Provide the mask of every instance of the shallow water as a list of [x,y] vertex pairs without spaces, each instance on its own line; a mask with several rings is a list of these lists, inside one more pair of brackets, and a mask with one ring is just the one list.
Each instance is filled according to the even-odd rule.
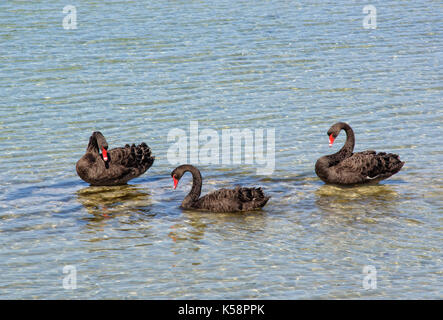
[[[363,5],[350,1],[311,2],[273,1],[268,2],[228,1],[170,1],[146,5],[136,1],[89,1],[77,4],[77,30],[63,29],[63,5],[54,1],[9,1],[0,3],[0,237],[0,298],[64,299],[68,298],[201,299],[405,298],[409,299],[442,298],[442,208],[443,202],[442,153],[442,5],[435,1],[409,2],[372,2],[377,8],[377,30],[363,29]],[[263,210],[244,214],[214,214],[182,210],[178,206],[190,188],[190,177],[185,177],[174,192],[169,174],[174,167],[166,156],[172,143],[166,137],[174,127],[189,132],[190,121],[198,121],[200,130],[275,128],[275,169],[272,175],[256,175],[256,164],[198,164],[204,177],[203,193],[232,185],[261,186],[272,198]],[[346,121],[355,129],[357,151],[371,149],[397,153],[406,163],[401,172],[378,185],[349,188],[325,185],[315,176],[314,165],[318,157],[336,151],[345,141],[342,133],[331,150],[325,133],[335,121]],[[90,133],[100,129],[112,147],[145,141],[157,156],[153,167],[145,174],[122,187],[90,187],[76,175],[75,164],[85,151]],[[365,265],[377,268],[377,288],[366,290],[363,286]],[[77,289],[63,289],[64,266],[76,267]]]

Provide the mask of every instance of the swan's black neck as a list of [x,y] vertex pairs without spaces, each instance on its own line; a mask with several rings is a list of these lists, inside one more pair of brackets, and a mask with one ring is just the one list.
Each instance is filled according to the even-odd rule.
[[98,153],[103,148],[108,148],[108,146],[107,142],[105,138],[101,132],[96,131],[91,135],[87,148],[87,152]]
[[98,153],[99,151],[97,141],[94,135],[92,135],[89,140],[89,142],[87,148],[87,152]]
[[336,153],[332,155],[336,160],[337,158],[340,162],[341,161],[346,158],[351,156],[353,152],[355,144],[355,136],[353,130],[348,124],[344,123],[340,123],[340,130],[345,130],[347,136],[346,141],[343,147]]
[[329,169],[352,155],[355,143],[355,138],[354,133],[352,129],[348,124],[344,123],[336,123],[328,132],[334,133],[336,137],[341,130],[345,130],[347,137],[346,141],[343,147],[337,152],[333,154],[321,157],[316,163],[315,168],[316,174],[324,181],[328,181],[334,173]]
[[202,183],[202,177],[200,172],[198,169],[191,165],[184,165],[180,167],[179,166],[182,175],[186,172],[191,172],[193,179],[193,184],[191,190],[188,195],[184,199],[182,204],[185,208],[186,204],[188,204],[196,202],[199,198],[201,193]]

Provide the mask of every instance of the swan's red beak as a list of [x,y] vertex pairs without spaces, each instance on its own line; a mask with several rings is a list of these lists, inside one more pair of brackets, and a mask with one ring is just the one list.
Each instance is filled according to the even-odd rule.
[[102,152],[103,158],[104,161],[108,161],[107,150],[104,148],[102,148]]
[[330,148],[333,144],[335,139],[332,134],[329,136],[329,146]]
[[178,180],[174,177],[173,176],[174,186],[173,188],[176,189],[178,182]]

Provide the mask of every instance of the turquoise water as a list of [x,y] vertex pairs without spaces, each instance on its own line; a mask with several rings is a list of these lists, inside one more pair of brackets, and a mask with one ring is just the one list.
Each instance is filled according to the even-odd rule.
[[[442,164],[442,47],[443,7],[439,1],[373,1],[377,11],[377,29],[363,28],[363,4],[352,1],[214,1],[175,1],[142,3],[138,1],[87,1],[71,3],[77,8],[77,30],[63,29],[63,4],[56,1],[2,1],[0,5],[0,155],[0,298],[22,299],[119,298],[144,299],[277,299],[334,298],[405,299],[442,298],[442,217],[443,195]],[[172,143],[166,138],[174,127],[189,133],[190,121],[198,121],[200,130],[275,128],[275,171],[270,175],[257,175],[256,164],[197,164],[204,177],[203,193],[232,185],[261,186],[272,198],[263,210],[244,214],[214,214],[180,210],[179,205],[190,188],[190,177],[185,177],[177,190],[172,190],[171,170],[175,167],[166,156]],[[355,129],[357,151],[371,149],[397,153],[406,163],[401,172],[378,185],[346,188],[325,185],[315,176],[314,165],[318,157],[336,151],[345,141],[342,133],[331,150],[325,132],[336,121],[346,121]],[[122,187],[90,187],[76,175],[75,164],[85,151],[89,135],[99,129],[106,137],[111,148],[144,141],[152,148],[157,160],[147,173]],[[363,287],[365,265],[377,268],[377,288],[367,290]],[[77,289],[63,288],[64,266],[75,266]]]

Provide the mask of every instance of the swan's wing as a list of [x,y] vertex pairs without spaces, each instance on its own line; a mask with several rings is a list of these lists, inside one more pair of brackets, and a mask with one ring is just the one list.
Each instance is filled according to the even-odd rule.
[[127,182],[126,177],[131,174],[131,168],[126,168],[119,164],[105,162],[99,154],[86,153],[77,163],[76,168],[78,175],[85,181],[93,185],[110,185],[123,184]]
[[400,161],[399,156],[395,154],[388,154],[384,152],[377,153],[371,150],[356,153],[340,162],[339,164],[334,167],[335,172],[341,183],[350,184],[368,182],[376,180],[379,181],[388,177],[396,173],[400,170],[404,163]]
[[206,195],[198,200],[198,205],[200,208],[209,210],[213,212],[227,212],[246,211],[256,209],[264,206],[269,199],[270,198],[265,196],[261,188],[250,188],[238,187],[234,189],[220,189]]
[[246,202],[251,201],[257,199],[263,199],[265,196],[261,188],[236,187],[235,189],[225,189],[225,188],[217,190],[211,192],[205,196],[214,201],[217,201],[225,199],[234,199],[241,202]]
[[200,198],[197,203],[197,206],[202,209],[208,210],[212,212],[232,212],[241,211],[242,205],[240,201],[230,189],[221,189],[210,193]]
[[208,201],[213,201],[213,202],[217,201],[221,201],[227,199],[237,199],[238,201],[237,189],[228,189],[222,188],[211,192],[200,198],[201,199],[205,199]]
[[149,168],[154,161],[155,157],[152,156],[151,149],[144,143],[137,146],[136,147],[134,143],[131,147],[127,144],[124,148],[116,148],[109,151],[110,157],[110,162],[114,164],[119,164],[127,168]]
[[121,177],[119,179],[125,179],[129,180],[142,174],[149,169],[152,165],[154,161],[155,157],[152,156],[151,149],[144,143],[141,144],[135,147],[134,143],[132,146],[127,145],[123,148],[116,148],[109,151],[110,164],[110,168],[113,168],[114,174]]

